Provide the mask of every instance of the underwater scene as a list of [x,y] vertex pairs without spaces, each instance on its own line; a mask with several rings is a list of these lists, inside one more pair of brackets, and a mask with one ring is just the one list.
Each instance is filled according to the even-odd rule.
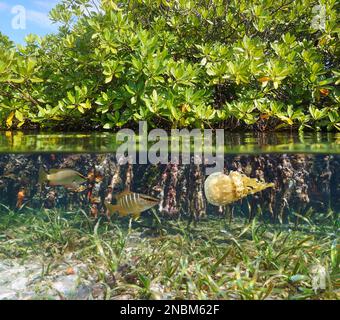
[[340,299],[339,245],[340,179],[340,135],[292,136],[288,134],[267,136],[233,134],[224,140],[233,147],[223,153],[223,169],[207,174],[207,164],[195,164],[195,156],[189,152],[189,163],[167,161],[156,164],[121,163],[116,155],[112,137],[106,134],[78,135],[32,135],[12,132],[0,135],[1,146],[0,159],[0,299],[258,299]]

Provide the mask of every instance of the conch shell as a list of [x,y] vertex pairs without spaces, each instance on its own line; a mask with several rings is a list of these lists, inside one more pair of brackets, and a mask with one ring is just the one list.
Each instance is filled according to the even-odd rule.
[[204,189],[206,197],[209,203],[218,206],[223,206],[228,204],[239,200],[249,195],[263,190],[270,187],[274,187],[274,183],[267,183],[259,181],[254,178],[250,178],[243,174],[235,171],[231,171],[229,175],[227,175],[221,172],[213,173],[205,180]]

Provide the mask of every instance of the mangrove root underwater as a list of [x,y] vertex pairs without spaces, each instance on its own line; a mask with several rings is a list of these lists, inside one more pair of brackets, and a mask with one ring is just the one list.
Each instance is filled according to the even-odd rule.
[[[185,216],[198,220],[207,214],[241,214],[252,217],[260,211],[265,216],[283,221],[294,211],[303,214],[311,209],[321,212],[339,212],[340,202],[340,176],[339,172],[340,156],[336,155],[280,154],[242,155],[225,155],[225,169],[229,175],[220,174],[225,187],[212,191],[203,186],[210,182],[214,175],[207,178],[204,165],[198,165],[191,163],[187,165],[175,164],[142,165],[118,164],[115,154],[106,154],[0,154],[0,203],[19,210],[24,207],[39,208],[61,208],[67,210],[81,208],[95,217],[101,214],[108,214],[104,202],[114,203],[114,197],[128,187],[133,192],[146,194],[160,200],[160,205],[154,208],[165,217],[171,218]],[[50,173],[52,169],[73,169],[87,179],[78,189],[70,190],[61,185],[53,186],[47,182],[42,184],[38,183],[40,166]]]

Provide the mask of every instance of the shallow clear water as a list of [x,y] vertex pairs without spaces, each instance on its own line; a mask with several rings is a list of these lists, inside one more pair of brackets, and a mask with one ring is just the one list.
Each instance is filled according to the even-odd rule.
[[[301,220],[301,216],[316,219],[321,223],[323,217],[331,212],[336,220],[340,209],[340,135],[313,133],[294,135],[289,133],[257,134],[243,133],[225,134],[224,163],[224,171],[227,175],[232,171],[237,171],[248,177],[270,183],[274,183],[274,187],[238,199],[223,207],[208,203],[204,191],[204,182],[207,177],[206,166],[194,164],[192,156],[190,164],[150,164],[118,164],[115,154],[118,145],[114,135],[106,133],[84,134],[30,134],[19,132],[5,132],[0,134],[0,203],[17,210],[28,208],[62,208],[66,210],[80,207],[97,216],[105,215],[106,211],[105,201],[109,194],[110,203],[115,203],[113,195],[119,194],[128,187],[131,191],[151,196],[159,199],[160,203],[151,210],[167,218],[182,217],[198,220],[204,216],[215,215],[244,216],[249,218],[260,216],[271,221],[283,222]],[[43,168],[47,172],[54,169],[63,169],[67,168],[75,170],[86,178],[77,186],[77,190],[61,185],[55,187],[50,183],[38,184],[39,168]]]
[[[136,162],[124,164],[117,160],[117,151],[120,146],[115,135],[106,133],[84,134],[63,134],[4,132],[0,134],[0,299],[105,299],[155,299],[339,299],[339,283],[340,141],[340,134],[253,134],[249,133],[225,134],[222,157],[197,164],[192,144],[184,147],[184,153],[174,163],[163,157],[163,164],[154,164],[149,158],[142,164],[137,164],[153,146],[150,142],[147,148],[136,144]],[[131,215],[121,217],[109,210],[110,206],[127,207],[139,197],[135,195],[120,202],[116,197],[126,190],[158,200],[158,204],[142,211],[139,221],[130,220]],[[228,198],[228,204],[220,207],[209,202],[205,186],[209,171],[217,162],[228,177],[229,185],[220,185],[210,193]],[[220,149],[204,145],[204,155]],[[274,184],[260,192],[257,187],[267,183]],[[143,287],[143,281],[152,285]],[[245,184],[255,185],[254,190]],[[183,164],[188,155],[190,161]],[[137,290],[131,291],[131,283]]]

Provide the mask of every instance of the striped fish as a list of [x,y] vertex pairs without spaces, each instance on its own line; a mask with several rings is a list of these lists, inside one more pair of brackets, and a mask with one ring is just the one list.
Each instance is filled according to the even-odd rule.
[[141,213],[142,212],[151,208],[161,202],[157,199],[143,194],[136,193],[126,190],[121,193],[115,196],[117,202],[114,206],[106,201],[105,205],[111,215],[116,212],[121,216],[125,216],[129,214],[133,215],[134,219],[138,219]]

